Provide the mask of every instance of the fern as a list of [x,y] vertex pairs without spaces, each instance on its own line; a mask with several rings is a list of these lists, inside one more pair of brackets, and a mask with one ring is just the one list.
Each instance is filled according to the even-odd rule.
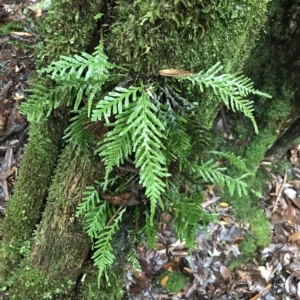
[[74,55],[74,57],[61,56],[59,61],[54,62],[50,65],[40,70],[39,74],[47,73],[49,77],[57,82],[57,83],[69,88],[76,88],[76,98],[74,104],[74,109],[77,110],[81,102],[84,93],[88,98],[88,116],[90,116],[93,99],[102,86],[109,78],[109,69],[113,67],[107,60],[107,56],[102,51],[101,44],[92,55],[84,52],[80,55]]
[[90,119],[88,118],[87,109],[88,108],[84,108],[79,111],[73,111],[76,115],[72,118],[70,120],[71,123],[67,129],[65,133],[64,139],[65,139],[69,142],[71,142],[78,147],[78,151],[82,151],[84,154],[86,149],[87,151],[88,146],[92,145],[94,141],[92,134],[89,130],[85,129],[85,126],[90,123]]
[[174,214],[175,219],[173,224],[176,235],[180,240],[185,240],[188,248],[192,248],[194,246],[195,240],[196,235],[199,229],[199,223],[201,220],[204,225],[211,221],[215,221],[216,216],[211,214],[206,213],[200,206],[203,200],[203,193],[194,193],[192,197],[187,197],[186,195],[182,194],[177,191],[176,186],[173,185],[167,192],[165,196],[168,200],[172,202],[172,210]]
[[83,193],[82,203],[77,207],[76,217],[79,217],[80,215],[84,215],[84,214],[92,209],[94,209],[96,206],[102,202],[99,197],[98,191],[96,190],[94,186],[87,186],[85,189],[85,191]]
[[19,31],[23,29],[24,27],[24,26],[20,21],[14,20],[6,24],[1,25],[0,28],[0,33],[2,33],[4,35],[8,35],[12,32],[15,31]]
[[205,181],[226,186],[228,189],[231,196],[236,191],[240,197],[243,195],[247,195],[247,190],[248,186],[243,180],[251,174],[247,173],[244,174],[238,178],[233,178],[223,173],[226,169],[225,167],[220,167],[212,160],[208,161],[200,165],[196,164],[189,164],[189,172],[194,176],[194,180],[201,179],[205,180]]
[[[166,138],[164,134],[165,128],[156,115],[157,109],[152,103],[149,96],[143,87],[138,88],[132,87],[128,90],[118,88],[116,93],[112,93],[102,101],[99,102],[92,118],[96,120],[103,117],[113,129],[107,135],[96,152],[102,156],[106,166],[106,173],[105,177],[106,181],[114,165],[118,166],[127,157],[132,153],[135,153],[135,166],[140,169],[140,183],[146,187],[146,196],[150,199],[151,207],[151,224],[152,224],[157,201],[163,206],[161,199],[161,195],[164,191],[165,184],[164,180],[168,175],[166,164],[166,159],[163,153],[164,146],[163,141]],[[113,111],[118,112],[115,123],[110,123],[108,119]],[[132,103],[129,103],[129,95],[134,95],[131,99]]]
[[83,202],[79,206],[77,210],[76,216],[84,215],[85,230],[93,242],[94,239],[93,248],[95,251],[92,258],[94,259],[95,266],[97,266],[99,270],[98,277],[98,283],[100,287],[100,277],[104,274],[107,282],[109,285],[109,278],[106,271],[111,267],[115,259],[111,243],[114,235],[119,229],[118,225],[126,209],[121,210],[113,221],[111,225],[106,225],[109,219],[115,212],[115,207],[109,203],[100,199],[98,191],[93,186],[87,186],[83,194]]
[[109,119],[113,114],[118,115],[122,113],[124,109],[128,107],[130,102],[135,102],[137,99],[137,93],[141,93],[141,87],[131,87],[127,89],[117,86],[113,91],[109,92],[107,96],[105,96],[103,100],[100,100],[93,111],[92,117],[92,121],[102,120],[104,118],[107,124],[110,123]]
[[65,96],[68,98],[67,92],[63,87],[57,86],[54,88],[50,89],[40,84],[36,84],[33,88],[27,91],[31,94],[27,101],[21,105],[20,110],[22,113],[27,115],[27,119],[31,122],[39,122],[42,118],[47,117],[50,115],[53,109],[58,107],[62,103],[59,103],[58,103],[57,99],[60,99],[59,102],[62,102]]
[[100,287],[100,281],[103,273],[105,277],[108,284],[109,282],[109,278],[107,274],[107,268],[113,264],[115,257],[113,253],[113,249],[111,243],[113,236],[117,231],[119,229],[118,225],[122,219],[123,214],[127,209],[123,208],[118,215],[114,220],[110,226],[106,226],[105,230],[100,231],[102,232],[97,237],[98,239],[96,243],[95,241],[94,248],[95,251],[92,257],[94,261],[95,266],[97,266],[99,270],[98,275],[98,284]]
[[258,91],[253,88],[253,84],[250,79],[239,73],[233,74],[226,74],[218,75],[223,68],[220,64],[220,61],[206,72],[202,71],[194,75],[192,75],[181,77],[181,79],[190,81],[194,85],[198,85],[203,93],[204,87],[208,87],[210,86],[213,90],[215,95],[220,96],[223,102],[226,106],[234,111],[238,110],[242,112],[251,120],[254,127],[256,133],[258,133],[258,128],[252,112],[254,111],[253,105],[253,101],[243,99],[250,93],[270,98],[269,94],[263,93]]
[[[37,72],[41,76],[45,76],[56,83],[55,87],[47,88],[42,85],[34,85],[30,91],[31,95],[27,103],[21,105],[21,111],[27,114],[28,120],[37,122],[50,115],[53,110],[63,105],[72,106],[76,115],[71,119],[71,123],[65,134],[65,139],[77,145],[79,149],[86,150],[87,146],[94,145],[92,136],[85,130],[86,124],[100,121],[109,128],[103,139],[96,144],[95,153],[99,154],[105,165],[105,174],[103,182],[97,183],[97,187],[87,187],[83,195],[82,204],[78,207],[77,216],[84,215],[84,227],[90,238],[95,241],[93,258],[99,270],[99,282],[102,275],[108,280],[108,270],[115,260],[113,252],[112,241],[124,213],[125,209],[121,210],[110,225],[106,225],[117,208],[100,198],[98,190],[104,191],[116,186],[115,193],[134,181],[130,178],[125,182],[118,177],[110,178],[113,169],[124,163],[125,159],[134,158],[135,167],[139,169],[138,179],[141,185],[145,187],[145,196],[150,200],[150,211],[145,210],[146,222],[140,233],[146,235],[149,245],[154,246],[156,239],[156,229],[153,225],[157,204],[164,210],[164,201],[173,209],[175,217],[174,227],[178,237],[186,239],[188,247],[192,247],[201,219],[204,223],[212,219],[199,207],[202,200],[200,181],[212,182],[227,187],[231,195],[236,192],[241,196],[247,193],[247,184],[242,180],[251,174],[240,157],[236,157],[228,153],[214,151],[209,153],[224,158],[244,173],[237,179],[225,174],[226,170],[211,159],[204,163],[199,160],[199,151],[203,152],[208,142],[209,130],[201,124],[201,106],[196,102],[187,101],[176,89],[169,86],[144,86],[142,82],[137,86],[128,87],[128,77],[120,84],[120,79],[123,75],[112,75],[108,70],[118,67],[108,62],[101,43],[92,55],[85,53],[71,57],[61,56],[60,60]],[[230,109],[242,111],[252,122],[256,132],[259,132],[253,116],[253,102],[243,99],[251,93],[269,98],[268,95],[255,90],[250,80],[241,74],[219,74],[222,69],[219,63],[206,72],[202,71],[194,75],[184,76],[179,78],[199,87],[203,93],[205,87],[210,87]],[[179,180],[183,181],[182,187],[191,186],[185,194],[178,191],[171,184],[167,189],[170,163],[179,162],[181,173]],[[102,86],[111,80],[117,86],[105,95],[102,91]],[[80,109],[83,99],[87,99],[85,107]]]
[[146,238],[149,248],[155,249],[155,244],[157,240],[157,235],[156,237],[157,232],[156,228],[152,225],[151,224],[151,216],[146,212],[145,211],[146,218],[145,222],[145,226],[139,230],[138,234],[142,234],[146,236]]
[[64,103],[69,106],[74,99],[73,109],[77,110],[85,95],[88,100],[88,108],[87,113],[90,117],[93,101],[103,85],[111,78],[108,70],[114,66],[108,62],[106,57],[102,51],[102,47],[100,44],[92,55],[84,52],[73,57],[61,56],[59,61],[54,62],[45,68],[38,71],[39,76],[45,74],[57,83],[54,88],[45,87],[40,85],[35,85],[30,91],[32,95],[27,102],[21,106],[21,111],[26,114],[29,120],[37,122],[43,117],[49,116],[53,109],[57,108]]
[[225,159],[229,161],[230,165],[236,168],[236,169],[252,175],[254,175],[252,171],[249,170],[246,166],[244,161],[241,157],[233,155],[232,153],[227,152],[211,151],[207,151],[207,153],[213,154]]

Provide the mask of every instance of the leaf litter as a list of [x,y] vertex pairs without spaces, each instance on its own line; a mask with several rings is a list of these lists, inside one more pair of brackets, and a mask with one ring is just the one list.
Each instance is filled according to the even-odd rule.
[[[16,175],[18,171],[25,147],[27,141],[28,125],[26,118],[20,114],[19,109],[20,103],[26,100],[26,90],[28,87],[28,78],[34,67],[32,60],[32,50],[29,49],[36,41],[30,32],[26,28],[26,18],[24,14],[24,9],[34,1],[24,1],[12,4],[8,2],[0,4],[0,25],[5,26],[10,22],[19,22],[17,26],[24,25],[24,31],[19,30],[8,32],[0,31],[0,221],[5,215],[5,211],[7,203],[13,193],[13,189]],[[0,226],[0,239],[2,235]],[[22,47],[25,43],[28,47]]]
[[[233,258],[238,258],[240,254],[240,244],[247,234],[251,234],[246,224],[236,221],[230,207],[215,195],[211,186],[205,192],[211,196],[206,196],[201,208],[208,210],[214,205],[214,211],[218,211],[220,217],[218,222],[208,224],[206,230],[199,225],[199,230],[195,238],[195,248],[187,249],[184,241],[177,240],[171,227],[166,223],[157,234],[158,240],[155,250],[148,249],[146,244],[141,246],[138,252],[140,262],[142,262],[138,280],[131,269],[127,271],[127,284],[126,288],[130,299],[170,299],[174,300],[181,299],[216,299],[240,299],[259,300],[300,299],[300,180],[297,179],[298,165],[294,165],[291,169],[286,169],[281,176],[270,173],[272,181],[266,184],[270,191],[268,196],[264,201],[263,208],[268,218],[270,227],[270,245],[258,253],[253,253],[252,261],[242,264],[234,269],[230,270],[230,263]],[[180,291],[174,292],[174,285],[168,285],[170,274],[180,274],[186,277],[187,282],[183,284],[178,279],[178,286],[182,285]]]

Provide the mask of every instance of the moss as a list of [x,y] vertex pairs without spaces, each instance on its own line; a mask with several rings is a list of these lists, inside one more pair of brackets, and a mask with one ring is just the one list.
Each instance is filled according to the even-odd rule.
[[92,267],[88,267],[90,268],[85,269],[85,273],[82,278],[79,287],[79,291],[78,300],[109,300],[113,299],[118,300],[124,299],[125,296],[124,285],[123,281],[113,276],[110,279],[111,284],[108,286],[106,282],[102,281],[99,289],[98,284],[98,270]]
[[[9,201],[6,212],[6,216],[3,222],[4,242],[5,253],[10,264],[15,264],[20,256],[19,250],[24,242],[30,238],[34,229],[40,218],[39,214],[42,208],[44,199],[47,192],[47,188],[50,184],[51,177],[58,153],[59,149],[60,139],[65,121],[60,119],[52,118],[47,122],[45,121],[38,124],[31,124],[29,143],[26,149],[22,162],[19,176],[18,176],[13,198]],[[4,265],[4,269],[10,269],[8,266]],[[57,129],[54,127],[59,124]],[[3,260],[0,265],[4,263]]]
[[[23,255],[19,251],[23,244],[31,237],[36,226],[40,219],[40,213],[43,208],[45,199],[62,141],[62,135],[67,123],[68,115],[68,108],[37,124],[31,124],[29,135],[30,139],[21,164],[20,174],[15,187],[14,196],[9,201],[3,226],[4,236],[2,246],[4,259],[0,263],[0,275],[6,277],[19,262]],[[45,28],[43,40],[38,49],[39,66],[44,66],[48,63],[59,58],[60,55],[69,55],[72,53],[84,50],[87,45],[95,23],[93,16],[100,11],[102,0],[85,1],[84,4],[79,0],[77,1],[57,0],[53,1],[45,21]]]
[[159,278],[159,282],[163,281],[161,280],[166,280],[166,276],[167,276],[167,280],[165,285],[164,288],[168,291],[172,293],[177,293],[183,289],[186,285],[190,279],[188,277],[181,273],[165,271]]
[[[28,261],[26,268],[32,269],[33,275],[37,273],[45,282],[49,281],[51,284],[47,290],[48,295],[59,297],[66,295],[70,296],[71,290],[58,290],[60,281],[63,277],[64,286],[69,281],[76,282],[81,272],[83,263],[87,258],[91,246],[90,241],[86,234],[84,233],[81,219],[75,217],[76,208],[81,201],[82,193],[86,185],[90,184],[97,178],[101,178],[101,171],[104,165],[100,162],[97,162],[80,157],[76,152],[74,146],[69,145],[64,150],[60,157],[49,193],[47,204],[41,222],[36,231],[29,253],[24,253]],[[26,285],[26,291],[23,291],[23,299],[30,299],[31,295],[37,295],[39,292],[39,287],[34,276],[23,276],[24,272],[24,268],[16,271],[16,277],[11,287],[10,295],[19,299],[19,287]]]
[[[255,171],[263,158],[269,146],[273,144],[277,137],[278,133],[285,129],[288,119],[293,117],[297,110],[295,92],[298,88],[299,76],[298,66],[294,63],[298,60],[299,46],[298,39],[299,35],[299,31],[291,29],[291,22],[299,16],[299,1],[287,1],[283,2],[276,0],[270,3],[269,10],[269,17],[263,32],[261,34],[261,38],[252,52],[244,68],[247,74],[254,80],[256,87],[272,95],[272,100],[268,99],[254,98],[256,108],[255,113],[260,129],[260,133],[252,139],[246,149],[241,151],[248,167]],[[262,210],[258,208],[254,209],[254,204],[257,204],[257,197],[251,195],[241,199],[237,197],[230,199],[239,217],[251,224],[251,229],[257,239],[252,241],[250,237],[242,248],[245,252],[251,246],[256,245],[262,247],[268,243],[269,233],[269,226]],[[247,181],[248,185],[255,191],[262,191],[265,180],[259,171],[255,177]],[[250,135],[251,129],[244,128],[243,132],[244,136]]]
[[10,288],[10,299],[14,300],[29,299],[27,300],[46,299],[57,299],[72,300],[71,294],[76,283],[77,282],[66,276],[63,276],[55,280],[49,278],[43,274],[42,274],[40,270],[23,265],[18,272],[16,280],[19,284]]
[[[240,246],[241,256],[238,257],[233,259],[230,263],[230,264],[229,268],[232,270],[237,267],[244,263],[246,263],[250,261],[256,256],[258,243],[259,243],[257,239],[252,237],[248,234],[246,234]],[[266,245],[265,243],[264,246]]]
[[[107,45],[107,51],[112,62],[127,68],[137,77],[147,81],[154,77],[157,82],[166,80],[157,76],[157,70],[165,68],[175,68],[195,71],[206,70],[220,60],[224,64],[226,72],[235,72],[241,70],[244,61],[247,57],[255,43],[259,30],[265,20],[266,5],[268,1],[240,1],[224,2],[199,1],[195,0],[167,1],[162,2],[157,0],[136,1],[120,0],[112,16],[113,25],[107,32],[104,45]],[[180,85],[181,93],[194,102],[196,98],[201,102],[202,112],[200,117],[202,125],[210,125],[213,121],[221,101],[215,97],[212,92],[208,92],[203,95],[197,90],[189,90]],[[237,5],[243,9],[236,9]]]
[[72,56],[79,51],[83,51],[87,46],[96,23],[93,17],[98,13],[99,13],[104,0],[88,0],[83,2],[80,0],[56,0],[51,1],[51,5],[46,18],[43,24],[43,30],[45,35],[42,42],[39,46],[38,57],[39,64],[44,66],[58,59],[60,55]]

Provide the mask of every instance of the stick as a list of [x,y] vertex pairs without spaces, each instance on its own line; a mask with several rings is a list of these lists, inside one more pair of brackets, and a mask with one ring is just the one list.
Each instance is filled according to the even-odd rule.
[[117,215],[121,210],[121,208],[122,210],[124,206],[120,206],[113,216],[111,218],[107,224],[106,226],[112,225],[111,224]]
[[274,206],[272,213],[274,213],[276,211],[278,202],[283,190],[284,184],[286,183],[287,179],[287,168],[285,168],[285,172],[283,181],[277,196]]

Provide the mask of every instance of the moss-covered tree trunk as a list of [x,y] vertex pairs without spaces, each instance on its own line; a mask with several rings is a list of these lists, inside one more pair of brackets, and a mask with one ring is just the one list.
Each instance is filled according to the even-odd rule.
[[[3,226],[4,238],[1,243],[0,286],[6,286],[10,284],[12,275],[15,274],[15,270],[24,255],[24,251],[29,245],[34,231],[41,218],[41,214],[44,207],[48,190],[61,147],[63,133],[68,121],[69,108],[62,108],[46,120],[31,124],[29,135],[29,143],[26,149],[12,199],[9,201]],[[96,22],[93,16],[99,12],[102,4],[102,0],[80,1],[73,1],[63,0],[61,1],[52,1],[52,5],[44,24],[44,31],[43,42],[39,45],[37,66],[42,67],[55,60],[59,59],[59,55],[71,55],[79,51],[85,50],[89,43]],[[47,80],[36,78],[35,82],[39,83],[50,84]]]
[[[55,173],[44,210],[41,214],[47,189],[56,160],[62,132],[65,126],[53,124],[52,118],[31,128],[42,139],[42,131],[39,127],[51,129],[54,134],[44,146],[41,159],[37,160],[36,155],[40,146],[33,133],[24,158],[14,197],[10,201],[5,221],[4,246],[5,267],[11,265],[18,268],[9,273],[13,281],[10,291],[11,299],[73,299],[90,247],[89,241],[84,233],[80,220],[74,218],[75,206],[80,202],[83,189],[95,179],[101,180],[102,163],[89,161],[84,157],[77,156],[72,145],[66,146],[56,165]],[[161,68],[173,68],[197,71],[208,68],[220,60],[224,64],[227,72],[234,72],[240,70],[254,43],[259,30],[265,19],[266,1],[257,0],[246,1],[240,10],[240,1],[230,3],[190,0],[161,2],[151,0],[131,1],[121,0],[116,2],[106,3],[104,11],[104,49],[108,54],[111,61],[129,70],[134,82],[158,77],[157,71]],[[82,49],[88,42],[93,23],[93,15],[100,13],[101,0],[79,1],[56,0],[50,9],[47,24],[54,27],[47,34],[39,54],[40,59],[46,58],[46,63],[58,58],[58,54],[70,54]],[[185,91],[188,98],[202,97],[203,124],[208,126],[212,123],[221,101],[208,93],[203,96],[198,91]],[[23,260],[19,250],[31,237],[36,224],[41,221]],[[50,161],[45,171],[42,165],[43,158]],[[92,299],[98,297],[96,292],[96,296],[83,296],[79,299]],[[29,161],[34,161],[36,165],[34,171]],[[83,289],[89,291],[89,285],[85,285]],[[56,148],[51,150],[49,144]],[[21,201],[25,195],[26,202]]]

